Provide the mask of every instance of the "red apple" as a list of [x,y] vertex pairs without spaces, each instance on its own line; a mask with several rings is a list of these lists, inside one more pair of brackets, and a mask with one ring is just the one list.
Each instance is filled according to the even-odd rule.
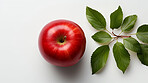
[[86,41],[84,33],[80,27],[80,26],[75,23],[71,21],[65,20],[56,20],[47,24],[42,30],[39,37],[39,49],[41,53],[45,60],[49,62],[54,65],[59,66],[65,67],[67,66],[71,66],[75,64],[80,60],[84,53],[85,49]]

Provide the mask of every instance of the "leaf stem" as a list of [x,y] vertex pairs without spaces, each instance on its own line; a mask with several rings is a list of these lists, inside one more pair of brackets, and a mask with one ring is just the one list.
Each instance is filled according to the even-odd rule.
[[106,31],[112,35],[112,33],[106,29]]
[[130,36],[120,35],[116,35],[113,31],[112,33],[113,35],[117,37],[114,37],[117,39],[121,37],[121,38],[132,37]]
[[123,31],[122,31],[118,34],[120,35]]
[[136,35],[136,33],[132,33],[134,34],[129,34],[132,35]]
[[115,37],[116,36],[118,35],[114,34],[113,30],[112,33]]
[[119,37],[123,38],[128,37],[132,37],[130,36],[126,36],[122,35],[118,36],[120,35],[116,36],[119,38]]
[[108,45],[114,41],[115,39],[115,37],[113,37],[113,40],[109,42],[109,44]]

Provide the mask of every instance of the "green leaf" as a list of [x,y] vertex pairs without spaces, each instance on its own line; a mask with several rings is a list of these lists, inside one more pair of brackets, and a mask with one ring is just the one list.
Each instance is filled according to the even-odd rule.
[[144,44],[141,44],[141,49],[142,49],[140,53],[137,53],[137,55],[142,64],[146,65],[147,67],[148,65],[148,45]]
[[126,49],[125,48],[123,44],[119,42],[118,42],[114,44],[113,48],[113,52],[116,63],[118,68],[124,73],[128,66],[130,62],[130,55]]
[[98,47],[93,53],[91,57],[91,64],[92,70],[92,74],[94,74],[99,70],[104,67],[108,58],[109,50],[109,46],[107,45],[103,45],[105,46]]
[[121,24],[121,28],[123,32],[127,32],[131,30],[134,26],[137,20],[137,15],[131,15],[127,17],[124,19],[122,26]]
[[110,25],[111,29],[117,29],[121,26],[123,18],[123,13],[121,7],[119,6],[117,10],[115,10],[112,14],[111,12],[110,19]]
[[138,53],[141,51],[141,47],[139,42],[135,39],[131,37],[123,39],[124,46],[130,50]]
[[102,14],[95,10],[90,8],[90,7],[87,6],[86,9],[86,16],[88,21],[95,29],[100,30],[105,30],[106,28],[106,21]]
[[148,43],[148,25],[143,25],[139,27],[137,31],[136,35],[138,39],[145,43]]
[[106,43],[110,42],[112,38],[107,32],[103,31],[100,31],[96,33],[91,37],[97,42],[102,43]]

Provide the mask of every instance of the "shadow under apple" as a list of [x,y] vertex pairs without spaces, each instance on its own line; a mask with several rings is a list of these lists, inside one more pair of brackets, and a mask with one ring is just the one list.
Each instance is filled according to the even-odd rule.
[[83,61],[84,57],[82,57],[80,61],[76,64],[72,66],[66,67],[52,66],[54,70],[58,73],[58,77],[62,78],[62,80],[60,80],[61,82],[64,81],[71,82],[75,82],[75,81],[80,79],[84,72],[82,72],[84,69],[84,59]]

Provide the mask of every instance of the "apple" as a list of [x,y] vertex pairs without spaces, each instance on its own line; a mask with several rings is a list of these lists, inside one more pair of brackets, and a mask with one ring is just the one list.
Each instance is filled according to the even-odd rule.
[[39,49],[41,53],[45,60],[54,65],[64,67],[71,66],[75,64],[80,60],[84,53],[86,44],[86,40],[85,35],[83,31],[80,27],[80,26],[75,23],[71,21],[65,20],[56,20],[49,23],[44,27],[40,33],[39,38]]

